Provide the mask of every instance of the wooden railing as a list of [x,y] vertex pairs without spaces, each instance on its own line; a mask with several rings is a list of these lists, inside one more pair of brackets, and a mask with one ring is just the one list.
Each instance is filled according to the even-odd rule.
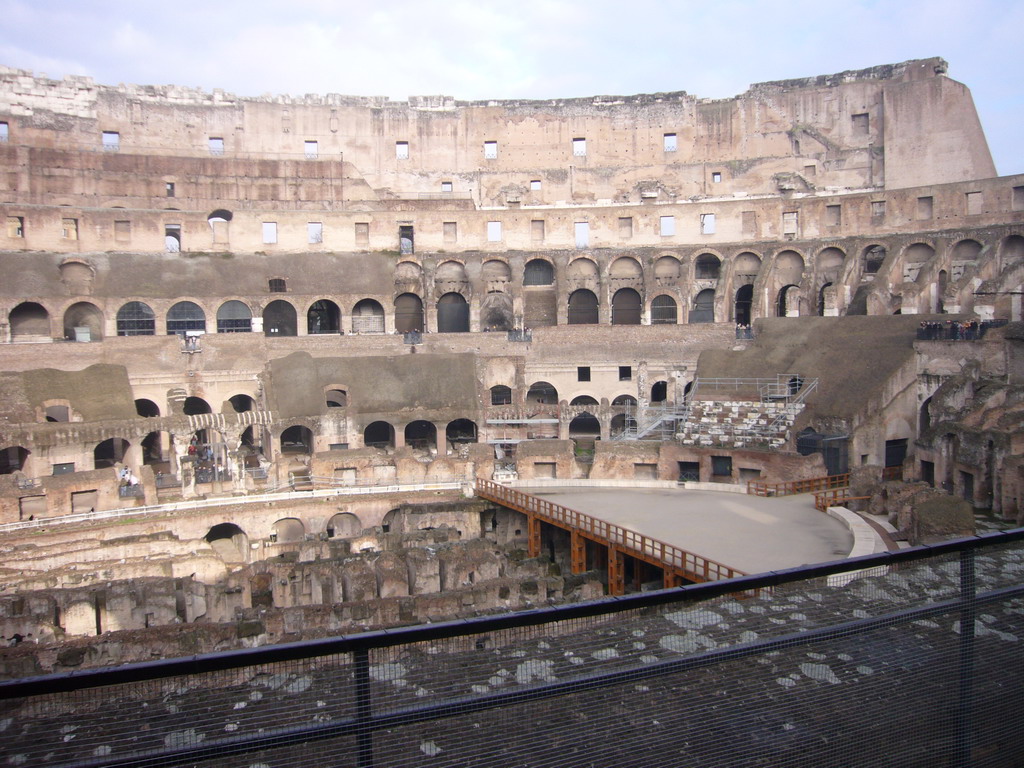
[[758,481],[749,481],[747,487],[747,493],[751,495],[764,496],[782,496],[836,489],[848,488],[850,480],[850,473],[827,476],[777,483],[769,483]]
[[704,582],[734,578],[745,574],[741,571],[631,530],[590,516],[547,500],[489,481],[477,479],[476,492],[480,496],[572,532],[576,532],[591,540],[655,565],[682,573],[688,581]]
[[830,506],[846,506],[849,502],[854,501],[870,500],[872,496],[854,496],[848,495],[848,489],[839,488],[815,492],[815,507],[820,511],[825,512]]

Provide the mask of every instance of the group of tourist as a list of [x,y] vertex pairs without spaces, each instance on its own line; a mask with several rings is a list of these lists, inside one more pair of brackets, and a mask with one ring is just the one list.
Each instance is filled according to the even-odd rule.
[[964,322],[949,320],[942,322],[921,322],[918,329],[918,339],[929,340],[975,340],[981,338],[989,324],[980,322],[976,319]]

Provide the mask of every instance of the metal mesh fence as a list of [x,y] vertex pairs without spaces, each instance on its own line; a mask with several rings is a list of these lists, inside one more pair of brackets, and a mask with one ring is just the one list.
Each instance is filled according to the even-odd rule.
[[1019,766],[1024,760],[1024,733],[1018,714],[1024,686],[1019,639],[1024,629],[1024,531],[829,565],[515,615],[380,632],[331,640],[0,684],[0,764],[60,766],[449,766],[873,766]]

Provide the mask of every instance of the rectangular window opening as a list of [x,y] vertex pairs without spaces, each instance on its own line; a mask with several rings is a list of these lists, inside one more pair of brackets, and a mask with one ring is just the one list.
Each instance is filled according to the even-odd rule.
[[175,183],[171,182],[165,182],[165,196],[171,198],[175,197]]
[[9,216],[7,219],[7,236],[13,238],[23,238],[25,230],[24,227],[24,217],[16,216]]
[[176,253],[181,251],[182,241],[181,224],[167,224],[165,227],[165,250],[170,253]]
[[401,160],[409,159],[409,143],[406,141],[396,141],[395,147],[396,159]]
[[449,194],[453,192],[453,182],[449,181],[441,181],[441,192],[444,193]]
[[798,232],[799,219],[798,221],[798,212],[783,212],[783,235],[796,235]]
[[209,137],[208,142],[209,153],[214,156],[221,156],[224,152],[224,139],[220,137]]
[[825,208],[825,222],[827,226],[835,227],[841,224],[841,205],[827,205]]
[[530,180],[530,191],[540,191],[542,188],[542,184],[541,180]]
[[852,119],[853,131],[855,135],[867,135],[869,132],[869,114],[867,113],[852,114]]
[[591,368],[588,366],[579,366],[577,369],[577,376],[579,382],[587,382],[591,381]]
[[1012,201],[1011,206],[1013,211],[1019,211],[1024,210],[1024,186],[1016,186],[1012,188]]
[[323,226],[322,222],[307,222],[307,240],[308,244],[321,244],[323,241]]
[[487,238],[488,242],[501,242],[502,238],[502,225],[500,221],[487,221]]
[[278,240],[277,226],[277,222],[262,222],[262,242],[265,244],[276,244]]
[[982,194],[979,190],[978,192],[970,192],[966,193],[966,197],[967,215],[978,215],[982,213],[982,208],[983,198]]
[[457,222],[443,222],[443,240],[445,244],[455,244],[457,241]]
[[575,138],[572,140],[573,156],[580,157],[586,156],[586,138]]
[[660,216],[660,235],[663,237],[674,236],[676,232],[675,225],[675,216]]
[[677,135],[674,133],[665,133],[663,136],[663,150],[666,152],[673,152],[677,151]]
[[540,243],[544,242],[545,236],[545,220],[531,220],[531,241],[535,243]]
[[701,234],[706,235],[716,234],[716,215],[713,213],[702,213],[700,217]]
[[628,381],[632,379],[631,366],[619,366],[618,368],[620,381]]
[[871,201],[871,214],[872,218],[878,220],[884,218],[886,209],[886,201]]
[[928,220],[933,218],[933,197],[929,196],[926,196],[917,198],[917,220]]
[[403,255],[410,255],[414,253],[414,225],[399,225],[399,237],[400,253]]
[[318,159],[318,142],[314,140],[308,140],[304,142],[304,154],[306,159]]
[[9,140],[9,124],[6,122],[0,121],[0,143],[7,143]]
[[731,477],[732,473],[732,456],[711,456],[712,470],[712,477]]
[[575,222],[574,226],[575,236],[575,247],[578,249],[584,249],[589,247],[589,222]]
[[78,220],[73,218],[64,218],[62,221],[62,238],[68,240],[78,240]]
[[124,220],[114,222],[114,228],[115,242],[120,243],[129,243],[130,241],[131,228],[130,221]]
[[102,146],[105,151],[119,151],[120,143],[120,137],[119,132],[109,131],[104,131],[102,134]]
[[633,217],[619,217],[618,221],[619,239],[631,239],[633,235]]
[[354,226],[355,245],[360,246],[369,246],[369,222],[356,222]]
[[498,141],[484,141],[484,159],[497,159],[498,155]]
[[722,180],[722,172],[712,172],[712,183],[720,183]]

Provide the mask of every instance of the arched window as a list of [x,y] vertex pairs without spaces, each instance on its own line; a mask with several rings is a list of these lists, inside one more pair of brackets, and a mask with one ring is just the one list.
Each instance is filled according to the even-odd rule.
[[12,338],[31,336],[51,337],[49,312],[40,304],[33,302],[24,302],[15,307],[9,314],[8,319]]
[[137,301],[125,303],[118,311],[116,316],[117,336],[155,335],[155,315],[153,311],[147,304]]
[[510,387],[502,385],[497,385],[490,388],[491,401],[491,405],[507,405],[512,403],[512,391]]
[[792,317],[799,316],[799,287],[795,285],[786,285],[779,292],[777,300],[777,317]]
[[533,259],[526,263],[524,270],[524,278],[523,282],[524,286],[549,286],[553,284],[554,280],[554,270],[551,263],[542,259]]
[[293,305],[283,300],[276,300],[269,303],[263,311],[264,331],[265,336],[297,336],[297,314]]
[[137,415],[144,418],[160,417],[160,410],[156,403],[148,399],[141,398],[135,400],[135,406]]
[[616,292],[612,299],[612,325],[639,325],[641,321],[641,299],[639,293],[631,288],[624,288]]
[[394,428],[390,423],[383,421],[375,421],[370,424],[364,429],[363,438],[365,447],[392,448],[395,446],[394,437]]
[[558,394],[556,388],[548,382],[542,381],[533,383],[529,388],[526,397],[527,403],[534,403],[554,405],[558,404]]
[[329,300],[321,299],[311,305],[307,313],[307,333],[311,335],[318,334],[334,334],[339,332],[341,328],[340,321],[341,317],[340,310],[337,304]]
[[471,420],[462,418],[454,420],[447,425],[446,430],[446,442],[456,445],[464,443],[473,443],[477,442],[478,436],[476,423]]
[[212,413],[212,408],[206,400],[200,397],[190,396],[185,399],[183,406],[183,411],[185,415],[195,415]]
[[64,320],[64,334],[66,339],[81,341],[97,341],[103,339],[103,318],[101,310],[93,304],[88,302],[79,302],[66,309]]
[[189,331],[206,332],[206,318],[202,308],[190,301],[182,301],[173,305],[167,313],[166,324],[168,334],[184,334]]
[[749,326],[752,318],[753,288],[753,284],[747,284],[742,286],[736,291],[735,300],[735,313],[734,311],[735,322],[739,325]]
[[419,296],[411,293],[404,293],[395,298],[395,328],[398,333],[420,332],[424,330],[424,320],[423,303]]
[[714,305],[715,291],[712,289],[706,289],[699,292],[695,297],[693,307],[690,312],[689,319],[689,323],[713,323],[715,319],[714,316]]
[[698,256],[695,262],[695,279],[716,279],[720,276],[721,260],[713,254],[707,253],[703,253]]
[[651,324],[676,324],[678,321],[678,310],[676,301],[670,296],[666,295],[659,295],[653,300],[651,306]]
[[252,332],[252,312],[246,304],[237,300],[230,300],[221,305],[217,312],[217,333],[229,333]]
[[442,333],[463,332],[469,332],[469,307],[464,297],[457,293],[446,293],[438,301],[437,307],[438,317],[438,331]]
[[99,443],[94,450],[94,469],[101,469],[111,467],[115,464],[123,461],[125,454],[130,446],[129,442],[121,438],[110,438]]
[[309,428],[299,425],[295,425],[284,430],[281,435],[281,450],[283,454],[308,454],[312,453],[313,443],[313,437],[312,432]]
[[436,447],[437,439],[437,431],[434,424],[425,420],[416,420],[406,425],[404,432],[405,442],[407,446],[419,449],[427,449]]
[[347,392],[339,389],[326,390],[325,394],[326,404],[328,408],[342,408],[347,407]]
[[585,289],[575,290],[569,297],[568,318],[568,324],[598,324],[598,300],[594,293]]
[[244,394],[238,394],[229,398],[229,402],[235,412],[240,413],[253,411],[255,407],[255,401],[251,396]]
[[372,299],[363,299],[356,304],[352,311],[352,332],[356,334],[384,334],[384,314],[383,307],[376,301]]

